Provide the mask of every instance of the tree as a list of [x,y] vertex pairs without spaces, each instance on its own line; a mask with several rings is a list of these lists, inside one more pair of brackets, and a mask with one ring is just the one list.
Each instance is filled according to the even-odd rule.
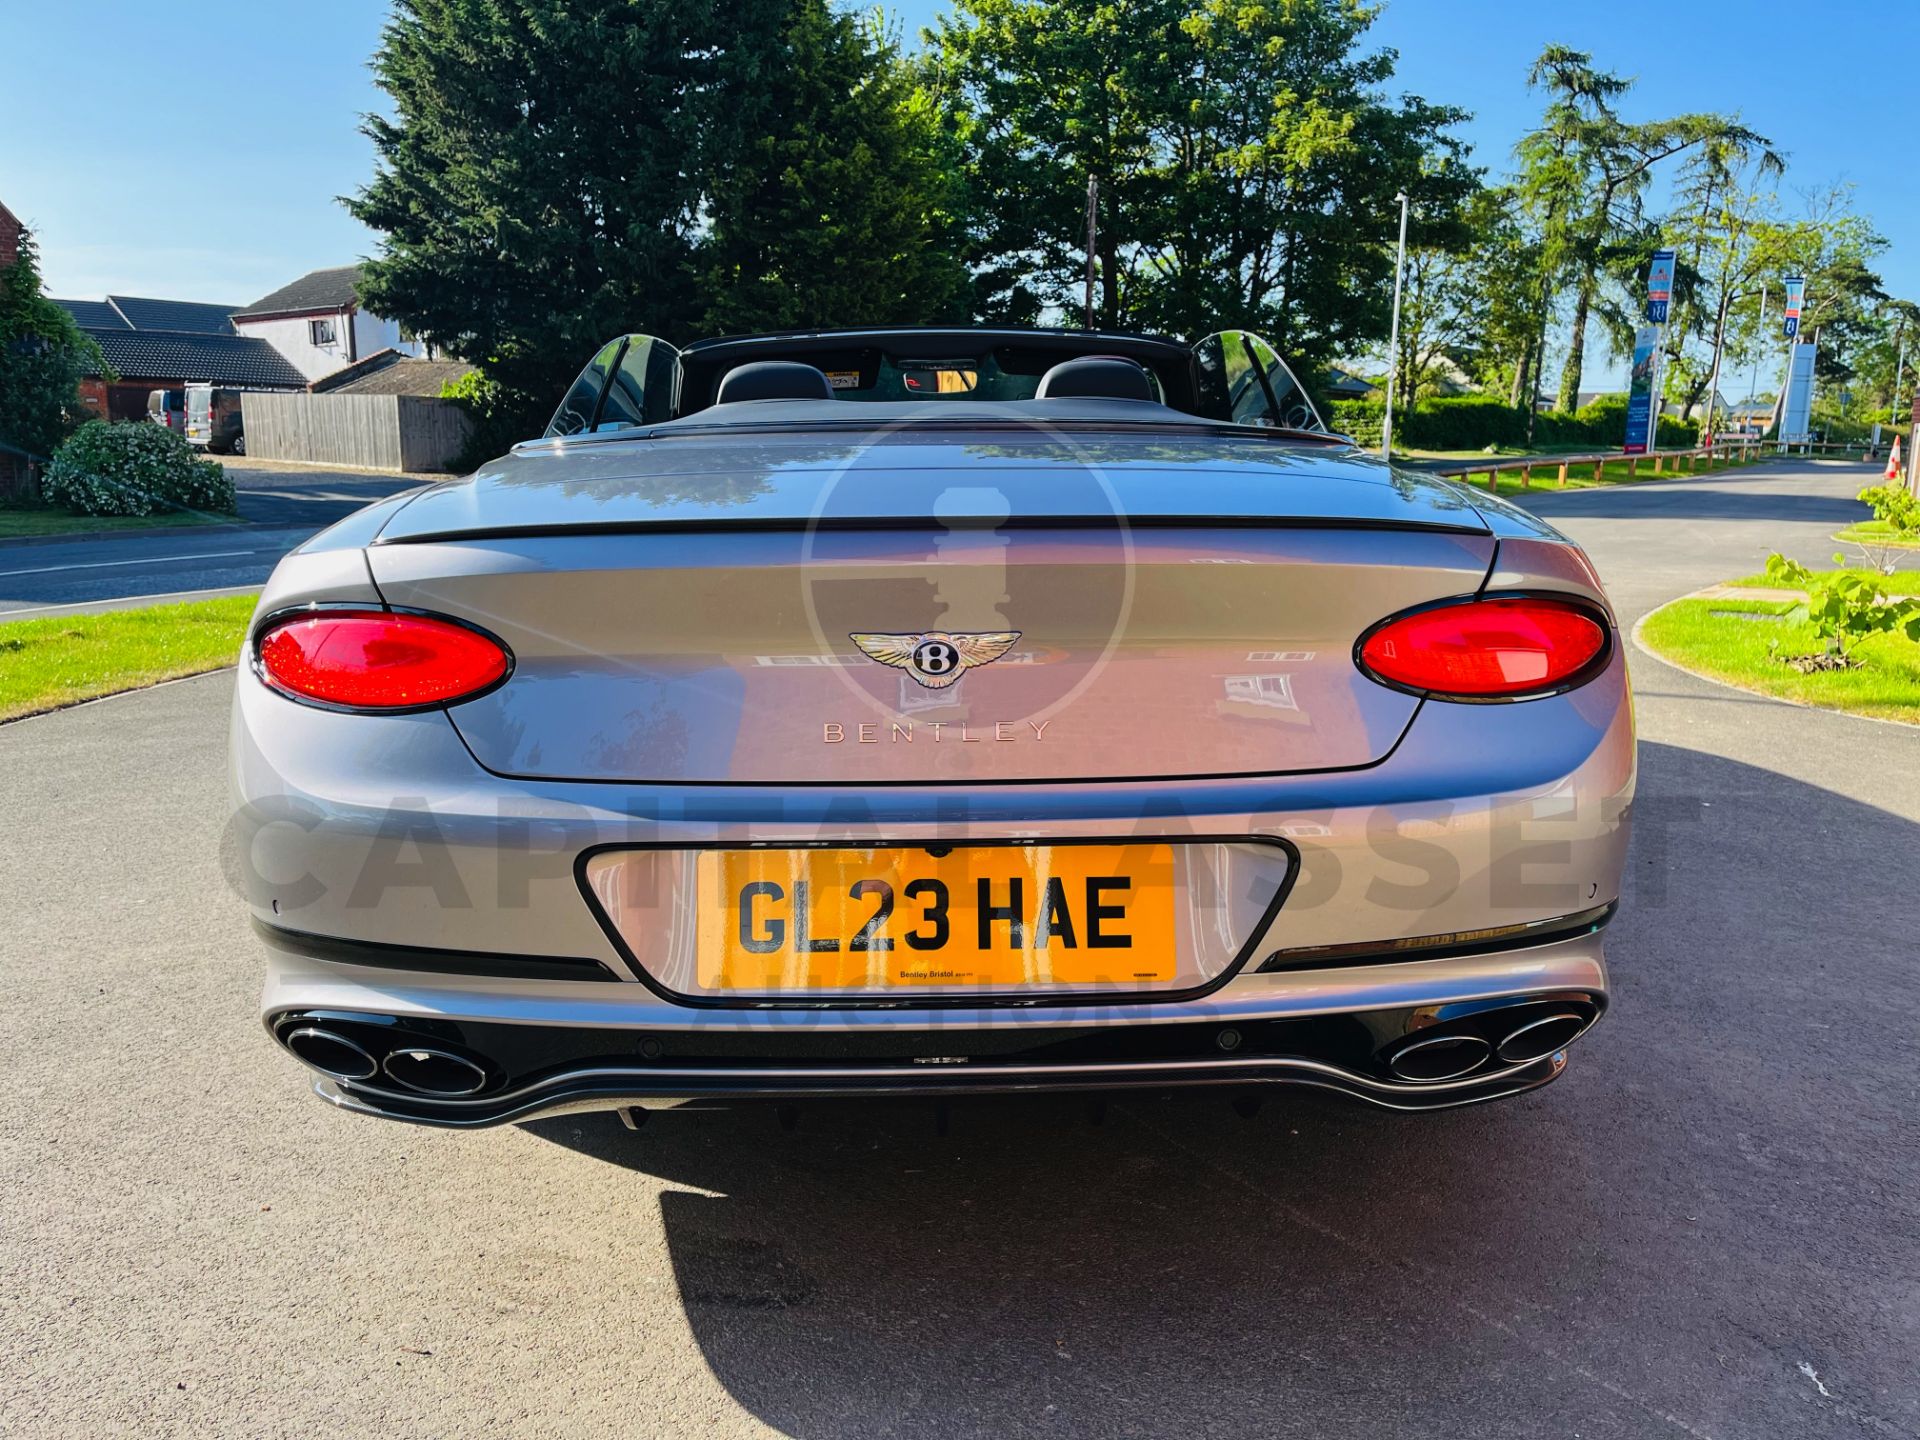
[[1515,188],[1505,185],[1484,191],[1466,217],[1473,239],[1467,262],[1480,313],[1477,351],[1470,358],[1470,369],[1481,385],[1506,391],[1511,406],[1521,406],[1529,374],[1537,372],[1541,335],[1533,292],[1542,264],[1542,240],[1527,224],[1524,207]]
[[392,97],[396,119],[368,116],[363,127],[377,149],[378,172],[347,208],[384,237],[383,252],[364,268],[363,301],[422,338],[479,364],[510,393],[550,403],[590,353],[610,336],[630,330],[684,337],[699,311],[691,280],[701,172],[727,116],[718,94],[729,79],[738,94],[763,58],[749,36],[756,5],[720,7],[711,0],[398,0],[372,64],[377,83]]
[[1876,336],[1875,311],[1887,298],[1871,262],[1888,246],[1867,218],[1852,212],[1850,191],[1843,186],[1808,196],[1806,218],[1796,223],[1787,254],[1794,268],[1807,279],[1800,329],[1815,344],[1815,380],[1834,388],[1849,384],[1857,373],[1854,362],[1858,350]]
[[0,271],[0,444],[39,459],[50,457],[68,433],[89,416],[79,394],[79,380],[89,373],[115,379],[95,343],[78,330],[68,312],[44,297],[38,266],[37,246],[30,232],[21,233],[15,263]]
[[1165,174],[1167,234],[1141,258],[1141,316],[1151,327],[1196,337],[1223,324],[1244,324],[1263,333],[1307,375],[1334,357],[1384,337],[1389,325],[1399,191],[1410,196],[1409,246],[1456,251],[1468,238],[1459,213],[1480,183],[1452,129],[1466,112],[1406,95],[1391,103],[1383,93],[1397,57],[1361,48],[1376,11],[1356,0],[1304,5],[1287,0],[1200,0],[1178,28],[1193,54],[1182,61]]
[[1048,308],[1078,317],[1086,247],[1085,194],[1091,179],[1100,193],[1096,324],[1109,328],[1123,324],[1130,308],[1122,289],[1130,274],[1121,257],[1158,245],[1164,233],[1166,192],[1161,175],[1167,136],[1181,0],[1114,5],[1100,0],[961,0],[930,34],[939,99],[952,110],[970,178],[969,259],[977,269],[978,308],[985,318],[1032,322]]
[[1521,139],[1514,152],[1519,165],[1515,187],[1539,234],[1538,269],[1534,284],[1534,333],[1522,359],[1516,402],[1532,407],[1540,386],[1547,332],[1560,286],[1573,267],[1579,214],[1586,201],[1591,171],[1589,157],[1595,135],[1619,123],[1612,104],[1631,84],[1592,67],[1590,54],[1550,44],[1536,61],[1528,77],[1529,88],[1545,88],[1549,98],[1540,126]]
[[1461,214],[1462,235],[1454,245],[1409,246],[1396,365],[1396,393],[1409,403],[1434,390],[1441,375],[1459,371],[1489,389],[1502,390],[1518,380],[1517,370],[1531,337],[1534,311],[1525,299],[1538,259],[1521,225],[1512,191],[1497,187],[1478,191]]
[[[1768,287],[1778,297],[1780,273],[1792,267],[1791,254],[1801,242],[1798,227],[1778,217],[1772,195],[1755,188],[1780,170],[1770,156],[1753,159],[1709,144],[1685,166],[1676,189],[1674,212],[1660,227],[1683,256],[1667,343],[1667,393],[1677,392],[1685,415],[1705,398],[1711,410],[1726,357],[1736,336],[1745,337],[1752,328],[1743,303]],[[1697,338],[1706,348],[1697,356],[1690,347]]]
[[1614,104],[1631,89],[1631,82],[1593,67],[1591,54],[1549,44],[1535,63],[1528,84],[1546,91],[1550,99],[1541,126],[1519,146],[1523,187],[1538,211],[1544,242],[1542,325],[1554,291],[1564,284],[1573,294],[1570,340],[1558,390],[1557,408],[1570,411],[1577,403],[1589,319],[1602,299],[1605,279],[1642,274],[1655,238],[1646,223],[1643,200],[1657,164],[1706,146],[1726,169],[1754,159],[1778,172],[1783,164],[1764,138],[1725,116],[1697,113],[1635,124],[1622,119]]
[[1859,381],[1866,391],[1863,402],[1870,413],[1904,426],[1911,418],[1911,401],[1920,373],[1915,371],[1920,355],[1915,343],[1920,337],[1920,305],[1897,297],[1877,306],[1872,313],[1873,335],[1856,349],[1853,361]]
[[1358,0],[1148,0],[1118,7],[1101,0],[962,0],[933,37],[943,95],[964,116],[959,128],[972,179],[971,253],[995,318],[1079,317],[1085,270],[1087,181],[1100,190],[1095,322],[1197,336],[1224,326],[1248,326],[1264,333],[1307,373],[1337,353],[1379,341],[1387,331],[1397,190],[1406,189],[1417,201],[1414,243],[1441,244],[1478,181],[1450,129],[1464,113],[1408,97],[1394,104],[1381,94],[1395,57],[1359,48],[1374,12]]
[[379,169],[348,209],[385,237],[381,254],[365,267],[363,301],[485,372],[491,404],[516,425],[544,415],[587,356],[611,336],[634,330],[682,343],[706,327],[733,329],[944,318],[964,310],[963,276],[950,254],[954,194],[939,127],[890,40],[869,25],[817,0],[398,0],[372,67],[396,114],[365,119]]
[[896,45],[875,21],[831,10],[825,0],[795,0],[778,35],[782,63],[768,68],[764,85],[741,98],[743,143],[717,167],[708,202],[711,229],[699,248],[705,328],[713,334],[758,329],[965,320],[969,314],[968,276],[953,252],[957,179],[945,163],[931,95],[917,86]]

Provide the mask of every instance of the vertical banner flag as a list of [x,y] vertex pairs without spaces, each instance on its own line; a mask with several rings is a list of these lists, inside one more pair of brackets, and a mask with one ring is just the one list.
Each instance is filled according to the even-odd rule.
[[1644,326],[1637,331],[1634,345],[1627,413],[1624,454],[1646,454],[1655,435],[1654,376],[1657,361],[1658,331],[1654,326]]
[[1786,293],[1783,315],[1783,332],[1785,337],[1791,339],[1797,337],[1804,296],[1805,279],[1799,276],[1787,276],[1784,281]]
[[1676,254],[1673,249],[1662,249],[1654,252],[1649,269],[1647,302],[1645,310],[1646,318],[1651,324],[1662,325],[1667,323],[1673,284]]

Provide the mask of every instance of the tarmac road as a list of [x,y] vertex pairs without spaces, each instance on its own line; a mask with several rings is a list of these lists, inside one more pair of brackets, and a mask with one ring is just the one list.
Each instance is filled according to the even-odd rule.
[[280,558],[319,529],[377,499],[440,478],[322,470],[234,458],[223,462],[237,492],[239,519],[233,523],[133,532],[109,532],[93,537],[0,543],[0,618],[28,618],[176,599],[193,599],[260,588]]
[[[1887,1437],[1920,1434],[1920,1046],[1914,1022],[1914,891],[1920,864],[1920,731],[1784,706],[1698,681],[1635,652],[1644,764],[1629,888],[1611,939],[1617,1005],[1553,1088],[1498,1105],[1406,1118],[1285,1091],[1244,1122],[1220,1098],[1117,1102],[1099,1127],[1074,1103],[1043,1100],[958,1106],[943,1137],[925,1107],[808,1108],[789,1134],[765,1111],[659,1116],[637,1135],[598,1115],[456,1135],[356,1119],[316,1102],[256,1021],[259,959],[220,867],[227,676],[209,676],[0,728],[0,848],[7,857],[0,995],[0,1435],[31,1437],[128,1435],[899,1436]],[[1538,506],[1591,547],[1629,623],[1656,602],[1755,566],[1771,546],[1819,559],[1863,483],[1863,467],[1792,462],[1775,470],[1542,498]]]

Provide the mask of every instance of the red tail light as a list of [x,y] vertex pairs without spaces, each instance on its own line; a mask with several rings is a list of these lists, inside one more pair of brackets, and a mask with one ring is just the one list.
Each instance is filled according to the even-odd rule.
[[392,711],[438,706],[474,696],[502,681],[511,670],[511,655],[498,641],[466,625],[434,617],[394,612],[337,610],[307,612],[276,622],[256,638],[257,668],[268,684],[292,697],[350,709]]
[[1362,670],[1385,685],[1444,699],[1509,700],[1554,693],[1586,679],[1608,648],[1608,628],[1600,615],[1578,602],[1526,597],[1496,597],[1418,610],[1383,622],[1363,637],[1356,654]]

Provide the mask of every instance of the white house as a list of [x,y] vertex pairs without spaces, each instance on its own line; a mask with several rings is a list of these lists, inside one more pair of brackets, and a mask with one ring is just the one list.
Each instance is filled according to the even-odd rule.
[[239,334],[265,339],[311,382],[382,350],[393,349],[412,356],[422,355],[422,346],[403,334],[399,324],[362,310],[357,295],[360,267],[352,265],[314,271],[231,314],[231,322]]

